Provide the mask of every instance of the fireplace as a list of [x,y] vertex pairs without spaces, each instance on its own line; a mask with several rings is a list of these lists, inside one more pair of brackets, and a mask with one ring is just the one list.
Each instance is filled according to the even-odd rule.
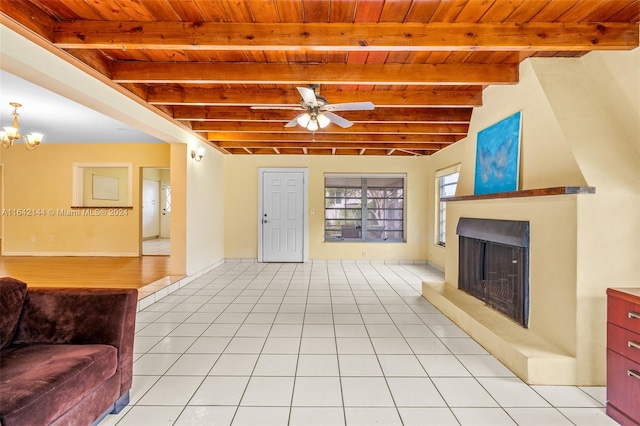
[[481,300],[488,306],[500,312],[526,328],[528,324],[529,292],[528,272],[529,268],[529,222],[519,221],[466,218],[460,218],[457,228],[459,239],[459,267],[458,288]]

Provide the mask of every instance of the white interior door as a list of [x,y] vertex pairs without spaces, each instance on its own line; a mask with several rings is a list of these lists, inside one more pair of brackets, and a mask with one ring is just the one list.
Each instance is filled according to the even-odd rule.
[[170,238],[170,229],[171,207],[171,187],[169,182],[163,181],[161,184],[161,194],[160,201],[162,208],[160,220],[160,238]]
[[301,171],[264,171],[262,175],[262,207],[261,212],[262,262],[304,262],[305,235],[305,220],[304,216],[305,206],[305,173]]
[[142,211],[142,239],[158,237],[160,234],[160,182],[143,178]]

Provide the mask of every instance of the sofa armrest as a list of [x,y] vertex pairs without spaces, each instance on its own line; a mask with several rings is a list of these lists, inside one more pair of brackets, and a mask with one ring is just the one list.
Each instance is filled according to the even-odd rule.
[[137,300],[137,290],[133,289],[50,288],[29,288],[26,297],[13,344],[33,344],[37,343],[56,344],[103,344],[115,346],[118,351],[118,369],[121,373],[121,393],[130,389],[132,380],[133,349]]

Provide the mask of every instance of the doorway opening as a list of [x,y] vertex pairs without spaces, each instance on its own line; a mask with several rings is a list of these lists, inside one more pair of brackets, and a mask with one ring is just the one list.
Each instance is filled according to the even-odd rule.
[[169,168],[142,168],[141,185],[141,255],[157,255],[166,256],[170,255],[170,231],[171,209],[171,196],[170,173]]

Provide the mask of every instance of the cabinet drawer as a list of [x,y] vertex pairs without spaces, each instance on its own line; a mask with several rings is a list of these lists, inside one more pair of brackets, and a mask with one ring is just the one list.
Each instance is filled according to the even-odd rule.
[[626,329],[640,334],[640,304],[633,303],[613,297],[608,297],[608,321]]
[[[607,397],[608,403],[624,413],[636,422],[640,423],[640,391],[640,364],[634,362],[608,349],[607,354]],[[629,374],[630,370],[639,377],[634,377]]]
[[612,350],[630,359],[635,362],[640,364],[640,334],[632,332],[617,326],[611,323],[607,323],[607,347]]

